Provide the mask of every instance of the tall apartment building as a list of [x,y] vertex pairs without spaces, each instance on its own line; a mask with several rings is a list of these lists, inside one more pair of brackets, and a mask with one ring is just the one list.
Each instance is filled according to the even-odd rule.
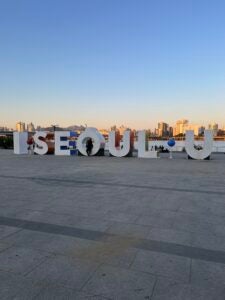
[[185,119],[181,119],[183,120],[179,120],[177,121],[173,131],[174,136],[181,134],[185,134],[186,128],[189,123],[189,121]]
[[167,123],[161,122],[159,124],[158,122],[158,127],[157,132],[158,136],[165,137],[169,135],[169,125]]
[[169,137],[172,137],[173,135],[173,127],[169,126],[168,133],[169,131]]
[[212,130],[213,131],[213,135],[216,136],[219,128],[218,129],[218,124],[216,123],[212,123],[208,125],[208,129]]
[[189,121],[185,119],[182,119],[177,121],[175,126],[174,129],[174,133],[173,133],[175,136],[181,134],[186,134],[184,133],[188,130],[192,130],[194,131],[194,135],[198,136],[202,131],[202,126],[201,126],[194,124],[189,124]]
[[34,132],[35,130],[34,124],[32,122],[28,124],[27,127],[27,131],[30,132]]
[[204,134],[205,128],[204,126],[200,126],[199,129],[199,134],[202,134],[200,135]]
[[194,131],[194,135],[198,136],[201,132],[201,127],[203,127],[198,125],[192,124],[188,124],[188,125],[184,127],[185,132],[184,132],[185,134],[186,130],[190,130]]
[[25,123],[22,122],[18,122],[16,125],[16,131],[21,132],[25,131]]

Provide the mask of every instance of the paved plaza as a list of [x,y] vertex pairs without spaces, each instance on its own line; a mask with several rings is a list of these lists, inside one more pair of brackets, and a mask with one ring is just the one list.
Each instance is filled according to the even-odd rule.
[[15,155],[9,150],[0,150],[0,299],[41,299],[136,300],[140,299],[147,300],[225,300],[225,154],[214,154],[211,161],[187,160],[185,153],[175,153],[172,160],[168,159],[168,153],[159,159],[140,159],[136,158],[41,156]]

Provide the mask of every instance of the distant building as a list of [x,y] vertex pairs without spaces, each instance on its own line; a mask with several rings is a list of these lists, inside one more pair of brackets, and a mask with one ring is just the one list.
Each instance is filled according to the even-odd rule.
[[18,122],[16,125],[16,131],[20,132],[24,132],[25,130],[25,123],[21,122]]
[[212,130],[213,131],[213,135],[216,136],[219,128],[218,129],[218,124],[216,123],[212,123],[208,125],[208,129]]
[[168,133],[169,133],[169,137],[172,137],[173,135],[173,127],[169,126]]
[[218,130],[218,124],[216,123],[212,123],[208,125],[208,129],[213,130]]
[[35,128],[32,122],[28,124],[27,127],[27,131],[30,132],[34,132],[35,130]]
[[204,126],[200,126],[199,129],[199,134],[202,135],[204,134],[205,127]]
[[158,131],[157,129],[158,136],[163,137],[167,137],[169,134],[169,125],[167,123],[161,122],[159,123],[158,124]]
[[110,130],[113,131],[117,131],[117,129],[116,125],[113,125]]
[[130,130],[130,129],[122,125],[122,126],[119,127],[118,130],[121,136],[122,135],[123,135],[126,130]]
[[176,136],[176,135],[185,134],[186,129],[185,129],[189,123],[189,121],[185,119],[181,119],[183,120],[179,120],[177,121],[173,131],[173,135]]
[[10,129],[7,127],[1,126],[0,129],[0,131],[12,131],[12,129]]
[[108,130],[104,129],[99,129],[98,131],[104,136],[108,136],[109,132]]
[[191,130],[194,131],[194,135],[197,136],[201,133],[200,132],[201,126],[194,124],[187,124],[184,128],[184,134],[187,130]]
[[196,124],[189,124],[189,121],[185,119],[182,119],[177,121],[175,126],[174,129],[174,133],[173,131],[174,136],[181,135],[185,135],[185,134],[187,130],[191,130],[194,131],[194,135],[198,136],[199,135],[204,131],[203,127]]

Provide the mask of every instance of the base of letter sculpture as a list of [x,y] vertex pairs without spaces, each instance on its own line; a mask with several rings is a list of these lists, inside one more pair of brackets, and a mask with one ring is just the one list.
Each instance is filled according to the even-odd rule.
[[194,131],[186,131],[185,148],[186,151],[188,155],[188,158],[199,160],[209,159],[210,154],[211,155],[213,148],[213,131],[209,130],[205,130],[204,133],[204,142],[202,146],[203,147],[196,147],[194,143]]
[[123,136],[123,140],[122,144],[121,141],[117,141],[117,134],[115,131],[111,131],[109,134],[109,142],[108,140],[109,151],[110,155],[117,157],[131,156],[132,155],[133,145],[133,134],[132,132],[127,130],[127,131],[124,132]]
[[89,155],[87,153],[86,146],[87,140],[91,139],[93,143],[93,147],[90,154],[91,156],[100,155],[100,154],[104,155],[105,141],[104,137],[100,134],[96,128],[89,127],[80,135],[77,141],[77,147],[79,151],[80,154],[85,156]]
[[137,143],[138,151],[138,157],[141,158],[158,158],[158,152],[154,150],[149,150],[148,140],[147,142],[146,137],[146,132],[143,130],[142,130],[138,132],[138,145]]

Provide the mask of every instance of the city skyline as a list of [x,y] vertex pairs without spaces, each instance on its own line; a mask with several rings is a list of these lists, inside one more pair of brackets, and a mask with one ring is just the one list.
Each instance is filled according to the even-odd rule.
[[26,124],[32,123],[36,126],[47,127],[51,126],[51,124],[58,124],[60,128],[61,127],[67,127],[75,125],[83,126],[88,127],[105,128],[109,128],[115,125],[117,126],[121,126],[123,125],[128,127],[131,128],[131,127],[137,130],[146,129],[152,129],[156,127],[158,123],[163,122],[169,124],[170,126],[174,126],[177,121],[180,120],[188,120],[190,123],[207,127],[210,123],[211,124],[217,123],[220,128],[224,128],[225,126],[225,119],[224,117],[224,122],[219,123],[216,119],[214,120],[205,121],[199,122],[195,122],[191,119],[189,119],[186,117],[179,117],[181,118],[171,120],[171,123],[167,120],[163,119],[159,119],[154,123],[150,122],[154,125],[152,126],[141,127],[139,128],[134,126],[130,126],[130,123],[129,125],[126,119],[125,119],[120,123],[110,123],[109,126],[97,126],[95,122],[95,124],[87,124],[84,119],[81,123],[76,122],[76,120],[72,121],[71,123],[65,122],[66,123],[61,123],[56,120],[53,120],[53,122],[51,122],[47,120],[46,121],[41,123],[35,122],[35,120],[33,119],[17,119],[15,123],[10,123],[12,124],[0,122],[0,127],[14,128],[15,130],[16,125],[18,122],[22,122]]
[[[150,130],[153,132],[157,130],[161,131],[159,132],[171,131],[171,129],[174,131],[179,131],[179,133],[183,132],[185,130],[192,130],[196,131],[200,129],[224,130],[225,130],[225,125],[221,125],[216,122],[211,122],[206,125],[193,123],[188,120],[183,118],[183,119],[179,118],[181,119],[177,120],[170,124],[162,120],[157,122],[153,128],[147,127],[149,128],[143,128],[139,129],[129,126],[128,127],[126,123],[120,124],[114,124],[112,125],[108,128],[100,127],[96,127],[99,130],[109,130],[107,131],[114,130],[111,128],[115,128],[120,129],[125,128],[133,130]],[[47,126],[42,126],[42,124],[34,124],[33,120],[28,123],[19,120],[11,130],[22,131],[26,131],[24,130],[31,131],[37,131],[44,128],[49,128],[53,127],[58,128],[62,128],[64,129],[74,127],[84,127],[82,128],[91,127],[95,127],[93,126],[85,124],[71,124],[67,126],[62,126],[59,124],[54,123],[54,125],[50,124],[46,125]],[[5,126],[1,126],[1,123],[0,125],[0,129],[2,128],[9,129],[9,127]],[[18,128],[23,128],[22,130]]]
[[160,118],[170,124],[184,116],[193,123],[205,125],[215,122],[224,127],[225,95],[225,4],[222,0],[210,1],[192,1],[176,0],[155,2],[151,1],[117,0],[111,1],[95,0],[97,1],[66,0],[63,6],[59,1],[48,0],[42,2],[22,1],[3,1],[0,5],[0,24],[3,29],[0,33],[0,62],[1,66],[0,83],[0,99],[1,103],[0,118],[1,126],[13,127],[20,119],[29,124],[31,120],[36,124],[46,125],[57,123],[64,127],[74,124],[85,124],[99,128],[108,128],[114,124],[124,124],[135,129],[153,128]]

